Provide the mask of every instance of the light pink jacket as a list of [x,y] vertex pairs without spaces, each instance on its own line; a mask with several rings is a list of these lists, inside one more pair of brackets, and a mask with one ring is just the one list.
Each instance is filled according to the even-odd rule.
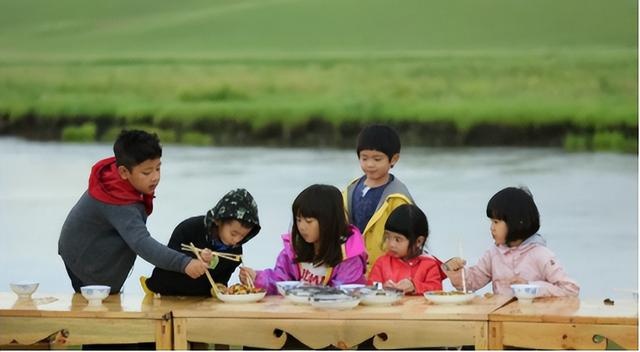
[[465,272],[467,289],[474,291],[483,287],[491,281],[494,294],[513,295],[510,286],[510,282],[513,277],[518,276],[540,287],[538,296],[578,296],[580,288],[576,282],[567,276],[563,268],[556,259],[554,254],[546,246],[546,242],[539,234],[535,234],[516,247],[509,247],[505,245],[495,246],[486,251],[475,266],[465,268]]

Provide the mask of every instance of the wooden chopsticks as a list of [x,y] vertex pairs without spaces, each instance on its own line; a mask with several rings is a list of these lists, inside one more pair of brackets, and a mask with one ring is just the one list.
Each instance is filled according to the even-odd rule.
[[[241,262],[242,260],[242,255],[226,253],[221,252],[211,251],[213,255],[233,261]],[[191,247],[192,243],[191,245],[181,244],[181,250],[192,251],[193,253],[193,249],[199,253],[204,250],[194,246],[193,248]]]
[[[198,259],[202,261],[198,248],[193,245],[191,242],[189,246],[182,244],[183,250],[187,249],[184,247],[187,247],[195,254]],[[208,279],[213,289],[217,296],[219,292],[215,283],[208,269],[205,272]]]

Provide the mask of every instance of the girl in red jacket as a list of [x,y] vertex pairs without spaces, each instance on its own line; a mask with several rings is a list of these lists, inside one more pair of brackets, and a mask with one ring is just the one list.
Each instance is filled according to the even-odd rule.
[[396,288],[403,291],[407,294],[421,294],[427,291],[442,290],[442,281],[447,277],[440,268],[442,263],[435,257],[425,254],[423,249],[428,236],[428,223],[425,215],[416,205],[406,204],[398,207],[391,213],[385,224],[384,243],[387,253],[377,259],[369,275],[368,284],[376,282],[382,282],[384,287]]

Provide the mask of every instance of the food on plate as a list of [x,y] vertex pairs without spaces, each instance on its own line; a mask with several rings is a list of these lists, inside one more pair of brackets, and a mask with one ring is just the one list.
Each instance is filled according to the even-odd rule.
[[240,295],[260,293],[264,292],[264,289],[255,287],[250,287],[246,285],[240,284],[235,284],[227,288],[224,284],[216,283],[217,290],[222,294],[233,295]]

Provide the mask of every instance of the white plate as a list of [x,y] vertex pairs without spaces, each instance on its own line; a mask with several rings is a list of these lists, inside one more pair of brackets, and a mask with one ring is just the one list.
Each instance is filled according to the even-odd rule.
[[469,302],[476,296],[472,293],[463,294],[447,295],[439,295],[434,293],[442,291],[436,291],[434,292],[425,292],[424,297],[429,301],[435,304],[463,304]]
[[266,291],[264,292],[248,294],[240,294],[236,295],[228,294],[218,294],[218,298],[224,302],[229,303],[243,303],[256,302],[260,300],[265,297]]
[[341,310],[351,309],[355,307],[359,304],[360,300],[358,299],[353,299],[349,300],[341,300],[329,301],[331,300],[323,301],[311,301],[311,305],[316,308],[322,309],[326,309]]
[[403,297],[399,295],[379,295],[371,294],[369,295],[365,295],[361,297],[361,303],[364,305],[379,306],[390,305],[396,302]]

